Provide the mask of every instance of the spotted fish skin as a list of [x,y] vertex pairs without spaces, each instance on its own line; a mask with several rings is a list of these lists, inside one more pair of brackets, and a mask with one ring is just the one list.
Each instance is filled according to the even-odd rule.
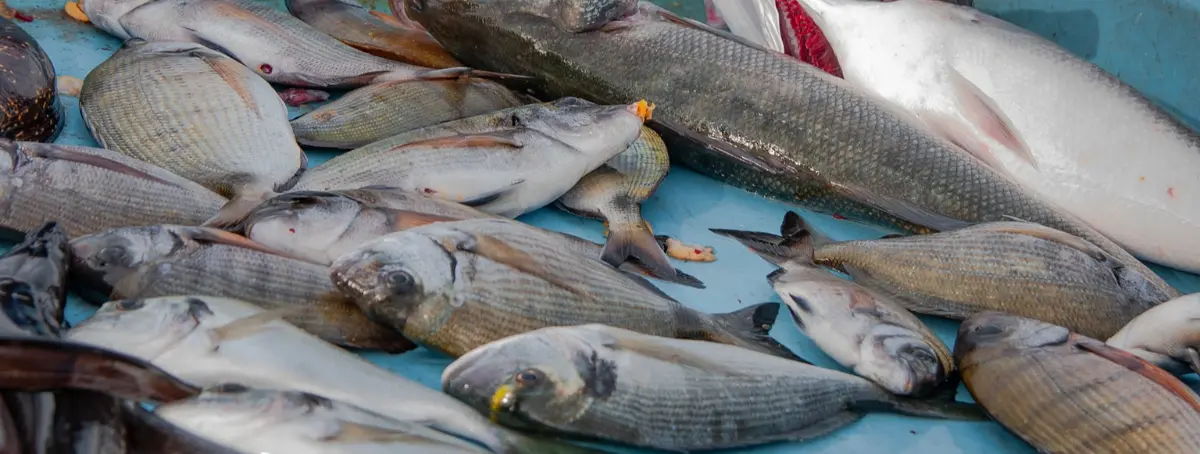
[[52,62],[34,38],[13,22],[0,17],[0,137],[19,141],[52,142],[62,130],[64,119],[56,87],[56,72]]

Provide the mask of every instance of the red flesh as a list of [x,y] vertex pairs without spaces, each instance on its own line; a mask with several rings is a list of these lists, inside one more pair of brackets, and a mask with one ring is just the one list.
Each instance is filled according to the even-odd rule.
[[28,14],[20,11],[14,11],[14,18],[20,21],[25,22],[31,22],[35,19],[34,16]]
[[289,88],[280,92],[279,95],[288,106],[298,106],[310,103],[324,101],[330,98],[329,93],[322,91],[309,89]]
[[797,0],[776,0],[776,6],[779,12],[781,32],[783,39],[785,52],[789,55],[819,68],[838,77],[842,77],[842,73],[836,58],[825,37],[812,19],[807,14]]

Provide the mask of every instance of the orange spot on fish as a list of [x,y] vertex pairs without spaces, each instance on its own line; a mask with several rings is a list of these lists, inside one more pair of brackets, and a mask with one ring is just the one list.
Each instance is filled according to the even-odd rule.
[[693,249],[694,253],[698,255],[702,253],[703,251],[699,249]]
[[1139,181],[1140,181],[1144,182],[1146,178],[1144,176],[1140,176],[1142,177],[1139,177]]
[[1173,187],[1169,187],[1167,191],[1169,197],[1174,198],[1176,197],[1175,191]]

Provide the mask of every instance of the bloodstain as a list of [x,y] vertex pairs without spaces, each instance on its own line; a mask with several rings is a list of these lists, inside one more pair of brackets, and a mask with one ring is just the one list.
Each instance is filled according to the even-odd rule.
[[280,92],[279,95],[288,106],[298,106],[310,103],[324,101],[329,99],[330,95],[326,92],[318,90],[294,88],[289,88]]
[[1169,187],[1167,191],[1169,197],[1174,198],[1176,197],[1175,191],[1173,187]]
[[272,74],[273,70],[272,66],[264,63],[260,65],[259,70],[264,74]]
[[832,215],[833,218],[839,220],[844,220],[848,219],[844,216],[836,213]]
[[20,21],[25,22],[31,22],[35,20],[34,16],[28,14],[17,10],[14,14],[14,18]]
[[423,191],[426,194],[433,194],[437,192],[437,191],[430,188],[423,188],[422,192]]
[[694,249],[694,254],[698,255],[702,253],[703,251],[699,249]]
[[842,77],[840,66],[834,53],[830,47],[828,41],[812,19],[805,11],[798,0],[776,0],[776,5],[780,15],[780,30],[783,37],[785,53],[835,76]]
[[289,228],[289,233],[293,233],[292,234],[296,233],[296,230],[293,228]]

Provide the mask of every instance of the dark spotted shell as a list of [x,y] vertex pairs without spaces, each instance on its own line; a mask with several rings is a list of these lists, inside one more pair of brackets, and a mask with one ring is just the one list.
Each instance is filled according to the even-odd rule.
[[56,89],[56,75],[52,62],[33,37],[11,21],[0,18],[0,137],[16,140],[49,142],[54,140],[62,128],[63,116]]

